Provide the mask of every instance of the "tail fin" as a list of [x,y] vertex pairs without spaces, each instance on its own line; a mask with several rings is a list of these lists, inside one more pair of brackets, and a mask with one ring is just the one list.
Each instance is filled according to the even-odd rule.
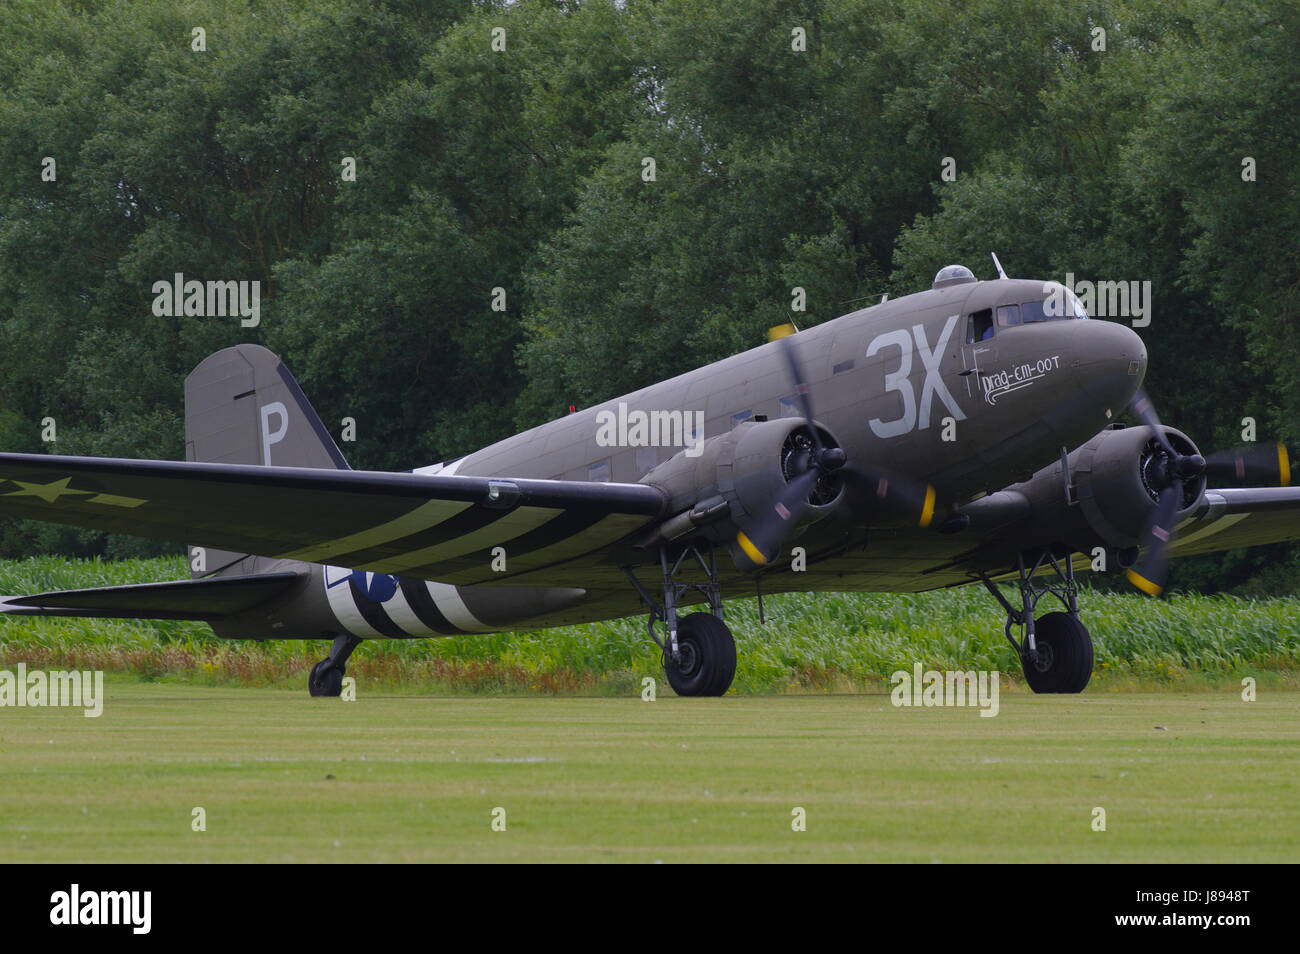
[[[277,355],[260,345],[242,344],[211,354],[190,373],[185,382],[186,457],[187,461],[322,468],[349,469],[349,465],[290,372]],[[194,577],[257,572],[253,566],[242,564],[248,555],[190,547],[191,571]]]
[[349,469],[349,465],[293,377],[277,355],[259,345],[243,344],[213,353],[193,370],[184,383],[187,461],[325,468]]

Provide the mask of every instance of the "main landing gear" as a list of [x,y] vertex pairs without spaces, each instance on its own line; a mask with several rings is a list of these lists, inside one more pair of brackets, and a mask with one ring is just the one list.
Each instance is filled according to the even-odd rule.
[[[736,669],[736,650],[732,634],[723,621],[721,590],[717,578],[715,554],[709,549],[707,557],[694,545],[687,545],[671,562],[665,547],[660,550],[662,601],[657,600],[627,567],[625,572],[649,610],[647,627],[650,637],[662,649],[666,677],[675,692],[682,696],[722,696],[731,685]],[[695,589],[708,598],[712,612],[697,612],[679,618],[678,609],[682,596]],[[680,582],[678,575],[689,556],[693,558],[706,575],[706,582]]]
[[310,695],[314,697],[339,697],[342,691],[342,683],[346,670],[346,663],[353,651],[361,642],[360,638],[350,635],[340,635],[335,638],[328,658],[316,664],[310,672],[308,686]]
[[[1019,655],[1027,682],[1035,693],[1081,693],[1090,680],[1094,658],[1091,636],[1079,619],[1076,586],[1071,555],[1068,550],[1061,561],[1049,550],[1043,550],[1028,567],[1023,553],[1017,558],[1018,582],[1021,606],[1017,608],[1010,603],[986,574],[980,573],[981,581],[1006,610],[1005,636]],[[1055,611],[1033,618],[1040,599],[1049,592],[1065,606],[1065,612]],[[1045,568],[1045,562],[1055,573],[1059,581],[1054,583],[1035,579],[1035,574]],[[1018,642],[1012,635],[1012,626],[1022,627],[1022,639]]]

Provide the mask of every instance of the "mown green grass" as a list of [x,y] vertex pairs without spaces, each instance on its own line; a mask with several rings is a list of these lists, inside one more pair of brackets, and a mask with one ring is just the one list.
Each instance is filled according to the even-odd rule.
[[[935,669],[995,669],[1007,674],[1008,689],[1018,684],[1020,667],[1002,634],[1001,610],[981,587],[924,594],[794,594],[767,599],[767,625],[760,625],[754,600],[728,601],[728,621],[737,637],[739,664],[733,692],[845,691],[880,688],[893,672],[918,662]],[[1097,646],[1093,689],[1187,688],[1208,689],[1236,684],[1249,674],[1265,685],[1300,685],[1300,598],[1257,600],[1185,595],[1158,602],[1142,596],[1093,593],[1082,597],[1084,617]],[[644,676],[661,677],[659,653],[646,637],[642,618],[548,630],[442,639],[373,641],[359,648],[349,669],[365,685],[439,692],[635,694]],[[301,688],[306,669],[327,651],[322,641],[229,642],[216,639],[205,625],[197,623],[0,617],[0,662],[130,672],[139,677],[217,685],[259,685]],[[0,564],[0,594],[183,578],[183,562],[169,559],[103,563],[43,558]]]
[[[1265,690],[1254,703],[1235,692],[1042,696],[1003,694],[998,716],[982,719],[974,709],[895,709],[886,694],[751,696],[697,699],[458,697],[360,693],[356,703],[260,689],[144,684],[119,676],[107,682],[104,714],[96,720],[69,709],[0,709],[0,862],[736,861],[1079,862],[1291,862],[1300,850],[1300,782],[1293,757],[1300,738],[1300,692]],[[207,831],[191,831],[193,808],[206,809]],[[807,831],[791,830],[794,808],[806,809]],[[506,831],[491,831],[491,812],[505,808]],[[1106,812],[1106,831],[1093,831],[1095,808]]]

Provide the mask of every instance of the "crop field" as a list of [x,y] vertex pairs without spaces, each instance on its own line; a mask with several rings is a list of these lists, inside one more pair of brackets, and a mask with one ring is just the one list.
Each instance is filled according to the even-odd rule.
[[[920,663],[932,669],[1000,671],[1007,689],[1025,691],[1015,656],[1002,635],[1002,613],[982,587],[925,594],[780,595],[766,600],[767,622],[761,625],[753,599],[728,601],[727,617],[738,643],[738,669],[732,694],[878,691],[888,687],[890,674]],[[1090,692],[1176,689],[1238,692],[1245,676],[1264,686],[1300,688],[1300,599],[1241,600],[1229,597],[1181,596],[1158,602],[1137,594],[1085,593],[1081,599],[1083,618],[1095,638],[1096,664]],[[408,691],[442,694],[526,694],[638,696],[643,678],[662,678],[659,656],[639,618],[541,631],[417,640],[376,640],[360,646],[348,669],[369,692]],[[232,642],[215,639],[202,623],[0,617],[0,666],[21,661],[43,668],[97,669],[189,685],[290,687],[304,691],[307,670],[329,650],[325,641]],[[183,578],[184,563],[168,559],[103,563],[46,558],[0,564],[0,595]]]
[[[357,702],[309,698],[300,691],[149,684],[118,677],[106,682],[104,713],[94,720],[73,709],[0,709],[0,861],[332,862],[399,861],[983,861],[1202,862],[1294,861],[1300,851],[1300,777],[1294,756],[1300,737],[1300,692],[1266,690],[1251,704],[1230,693],[1110,693],[1075,697],[1004,694],[997,717],[983,718],[973,709],[895,709],[886,694],[659,698],[437,697],[359,692]],[[195,809],[202,808],[206,831],[193,831]],[[1093,830],[1097,808],[1105,811],[1105,831]],[[806,830],[793,829],[800,808]]]

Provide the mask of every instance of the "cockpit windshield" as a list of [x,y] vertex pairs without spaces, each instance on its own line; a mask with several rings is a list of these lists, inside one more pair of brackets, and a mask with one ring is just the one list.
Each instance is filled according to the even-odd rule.
[[999,305],[995,308],[974,312],[970,315],[967,330],[967,344],[992,338],[997,331],[1025,324],[1064,320],[1085,319],[1089,317],[1081,302],[1070,290],[1056,283],[1050,283],[1045,290],[1045,295],[1026,301]]
[[996,323],[999,328],[1003,328],[1038,322],[1089,318],[1078,298],[1063,289],[1044,299],[1036,299],[1016,304],[1001,305],[996,310]]

